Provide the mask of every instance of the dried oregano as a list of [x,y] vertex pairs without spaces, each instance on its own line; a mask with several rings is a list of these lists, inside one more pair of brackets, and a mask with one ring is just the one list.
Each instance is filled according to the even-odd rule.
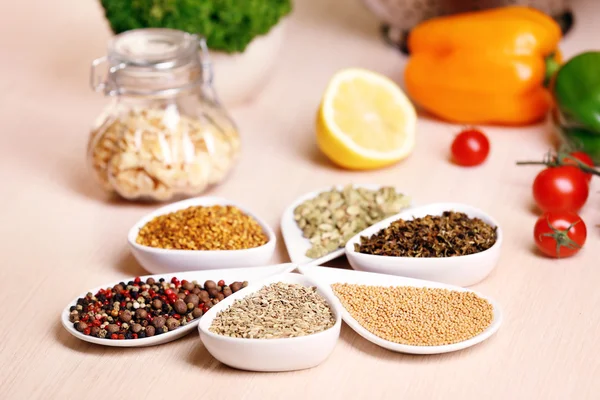
[[383,187],[378,190],[371,190],[363,188],[356,188],[348,184],[343,190],[334,189],[320,193],[315,197],[304,202],[294,210],[294,219],[306,238],[310,239],[312,247],[306,252],[306,256],[312,258],[319,258],[345,245],[347,241],[359,232],[375,223],[399,212],[410,205],[410,199],[406,196],[397,192],[393,187]]
[[399,219],[370,237],[360,237],[360,244],[355,244],[355,251],[366,254],[407,257],[448,257],[468,255],[486,250],[493,246],[496,241],[496,228],[477,218],[469,218],[466,214],[452,211],[446,211],[440,216],[427,216],[410,220]]
[[209,330],[214,333],[230,337],[243,338],[265,339],[288,338],[308,335],[320,332],[330,328],[335,324],[335,319],[329,306],[324,298],[316,292],[316,288],[294,284],[278,282],[265,286],[258,291],[240,300],[236,300],[229,308],[219,312],[213,321]]

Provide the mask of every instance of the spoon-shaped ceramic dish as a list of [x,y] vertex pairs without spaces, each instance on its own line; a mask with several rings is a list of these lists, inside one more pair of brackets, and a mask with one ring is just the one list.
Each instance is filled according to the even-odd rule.
[[[78,296],[66,306],[61,315],[61,321],[65,329],[72,335],[81,340],[96,344],[114,347],[141,347],[157,345],[169,342],[175,340],[184,336],[197,328],[199,322],[203,317],[197,318],[186,325],[169,332],[145,338],[124,340],[113,340],[85,335],[74,328],[74,324],[69,319],[70,307],[76,304],[78,298],[82,298],[89,292],[96,293],[101,289],[105,289],[117,285],[120,281],[108,283],[85,292]],[[202,284],[207,280],[212,280],[216,282],[221,279],[228,283],[236,281],[248,281],[250,286],[253,282],[259,281],[273,275],[279,274],[295,270],[296,264],[284,264],[256,267],[233,269],[198,271],[145,276],[139,277],[144,281],[151,277],[157,281],[162,278],[169,282],[173,276],[177,277],[180,280],[197,281]]]
[[[272,229],[259,217],[240,205],[225,199],[216,197],[197,197],[164,206],[148,214],[139,220],[130,230],[128,234],[128,242],[134,256],[145,269],[154,274],[187,271],[249,267],[264,265],[268,264],[272,257],[276,246],[276,237]],[[211,206],[214,205],[233,205],[255,219],[261,226],[268,237],[268,242],[261,246],[249,249],[233,250],[179,250],[155,248],[138,244],[136,240],[139,231],[144,225],[157,216],[173,212],[193,206]]]
[[326,360],[333,350],[340,335],[341,323],[341,310],[338,306],[332,293],[317,288],[317,292],[323,296],[329,305],[336,322],[332,327],[320,332],[304,336],[289,338],[267,339],[256,339],[236,338],[220,335],[210,331],[210,327],[217,314],[232,305],[235,301],[243,298],[259,290],[266,285],[279,282],[298,284],[308,287],[316,286],[312,279],[299,274],[285,273],[272,276],[249,286],[235,293],[211,308],[202,318],[198,327],[202,341],[209,352],[219,361],[234,368],[246,370],[267,372],[301,370],[314,367]]
[[[305,194],[296,199],[284,212],[281,221],[281,228],[282,234],[291,262],[301,265],[318,265],[334,259],[341,256],[345,253],[345,248],[340,248],[324,256],[317,259],[313,259],[305,255],[307,251],[311,248],[311,244],[309,240],[303,236],[302,230],[298,226],[294,218],[294,210],[301,204],[307,200],[314,198],[321,193],[328,191],[335,187],[339,190],[343,189],[345,185],[339,185],[335,186],[331,186]],[[373,190],[377,190],[384,185],[370,184],[357,184],[352,186]]]
[[[503,237],[502,231],[495,219],[478,209],[467,205],[456,203],[437,203],[407,209],[396,215],[386,219],[362,231],[347,242],[345,249],[348,260],[353,269],[357,270],[429,280],[461,286],[470,286],[479,282],[488,276],[498,263]],[[477,253],[463,256],[431,258],[398,257],[364,254],[354,251],[354,245],[359,243],[362,236],[372,236],[398,219],[408,220],[429,215],[440,215],[445,211],[451,211],[462,212],[471,218],[476,217],[497,228],[497,236],[495,244],[487,250]]]
[[[488,297],[468,289],[446,284],[415,279],[374,273],[315,266],[300,266],[298,271],[312,279],[323,292],[333,295],[337,306],[342,310],[342,318],[351,328],[364,338],[381,347],[397,352],[424,355],[447,353],[464,349],[480,343],[492,336],[500,327],[502,320],[502,312],[497,303]],[[379,337],[370,332],[357,322],[343,306],[331,288],[331,284],[342,283],[381,286],[403,286],[441,288],[458,291],[470,291],[492,303],[494,316],[493,321],[487,329],[473,338],[454,344],[438,346],[418,346],[395,343]]]

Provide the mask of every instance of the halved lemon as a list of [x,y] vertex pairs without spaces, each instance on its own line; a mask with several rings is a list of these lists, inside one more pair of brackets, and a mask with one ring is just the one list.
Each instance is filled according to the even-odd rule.
[[368,70],[352,68],[340,71],[333,76],[326,89],[318,112],[316,132],[318,146],[324,154],[339,166],[349,169],[364,170],[380,168],[396,163],[409,155],[414,148],[417,115],[414,106],[403,92],[393,81],[382,75]]

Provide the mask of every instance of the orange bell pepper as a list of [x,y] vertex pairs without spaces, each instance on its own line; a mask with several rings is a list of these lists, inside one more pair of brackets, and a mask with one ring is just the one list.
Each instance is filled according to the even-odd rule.
[[405,83],[408,94],[420,106],[435,116],[457,123],[480,124],[523,125],[538,121],[546,115],[552,103],[551,96],[544,83],[559,66],[560,56],[557,46],[562,36],[559,25],[551,18],[532,8],[513,6],[430,19],[413,28],[408,38],[408,45],[411,55],[405,70]]

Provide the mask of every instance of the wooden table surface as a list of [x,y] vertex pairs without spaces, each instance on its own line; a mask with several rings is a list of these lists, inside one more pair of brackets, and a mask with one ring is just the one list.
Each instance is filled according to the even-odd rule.
[[[130,225],[154,207],[110,201],[97,189],[86,168],[85,151],[89,127],[108,100],[88,89],[89,64],[93,58],[104,55],[109,33],[97,1],[32,0],[0,3],[0,122],[1,242],[0,302],[3,306],[0,328],[0,399],[138,398],[142,399],[180,397],[227,399],[347,399],[370,398],[429,399],[600,399],[600,266],[598,260],[599,231],[598,182],[593,183],[591,198],[582,213],[589,230],[588,244],[577,257],[556,261],[539,256],[533,249],[532,230],[536,217],[531,198],[531,185],[538,168],[514,166],[516,160],[540,158],[550,145],[550,131],[544,124],[516,129],[486,128],[493,146],[490,158],[481,168],[461,169],[448,162],[449,145],[458,127],[420,118],[416,149],[409,159],[388,169],[365,173],[342,171],[332,166],[317,150],[314,137],[314,113],[329,77],[341,67],[358,66],[373,69],[400,81],[406,58],[380,41],[377,20],[356,0],[298,0],[289,22],[286,44],[271,80],[253,103],[231,110],[243,133],[243,156],[231,178],[209,193],[244,202],[278,230],[279,219],[287,204],[305,192],[333,184],[372,182],[397,186],[419,203],[446,201],[466,202],[489,212],[498,219],[506,234],[501,259],[494,273],[474,288],[497,299],[505,311],[505,321],[499,332],[487,342],[461,352],[435,356],[413,356],[394,353],[375,346],[344,326],[335,351],[323,365],[300,372],[264,374],[235,371],[212,359],[195,332],[178,341],[152,348],[120,349],[87,344],[69,335],[58,322],[61,310],[76,294],[101,284],[145,273],[129,253],[125,238]],[[566,57],[598,45],[600,1],[575,2],[576,26],[562,44]],[[274,262],[289,261],[280,235]],[[330,265],[343,268],[347,261],[341,259]]]

